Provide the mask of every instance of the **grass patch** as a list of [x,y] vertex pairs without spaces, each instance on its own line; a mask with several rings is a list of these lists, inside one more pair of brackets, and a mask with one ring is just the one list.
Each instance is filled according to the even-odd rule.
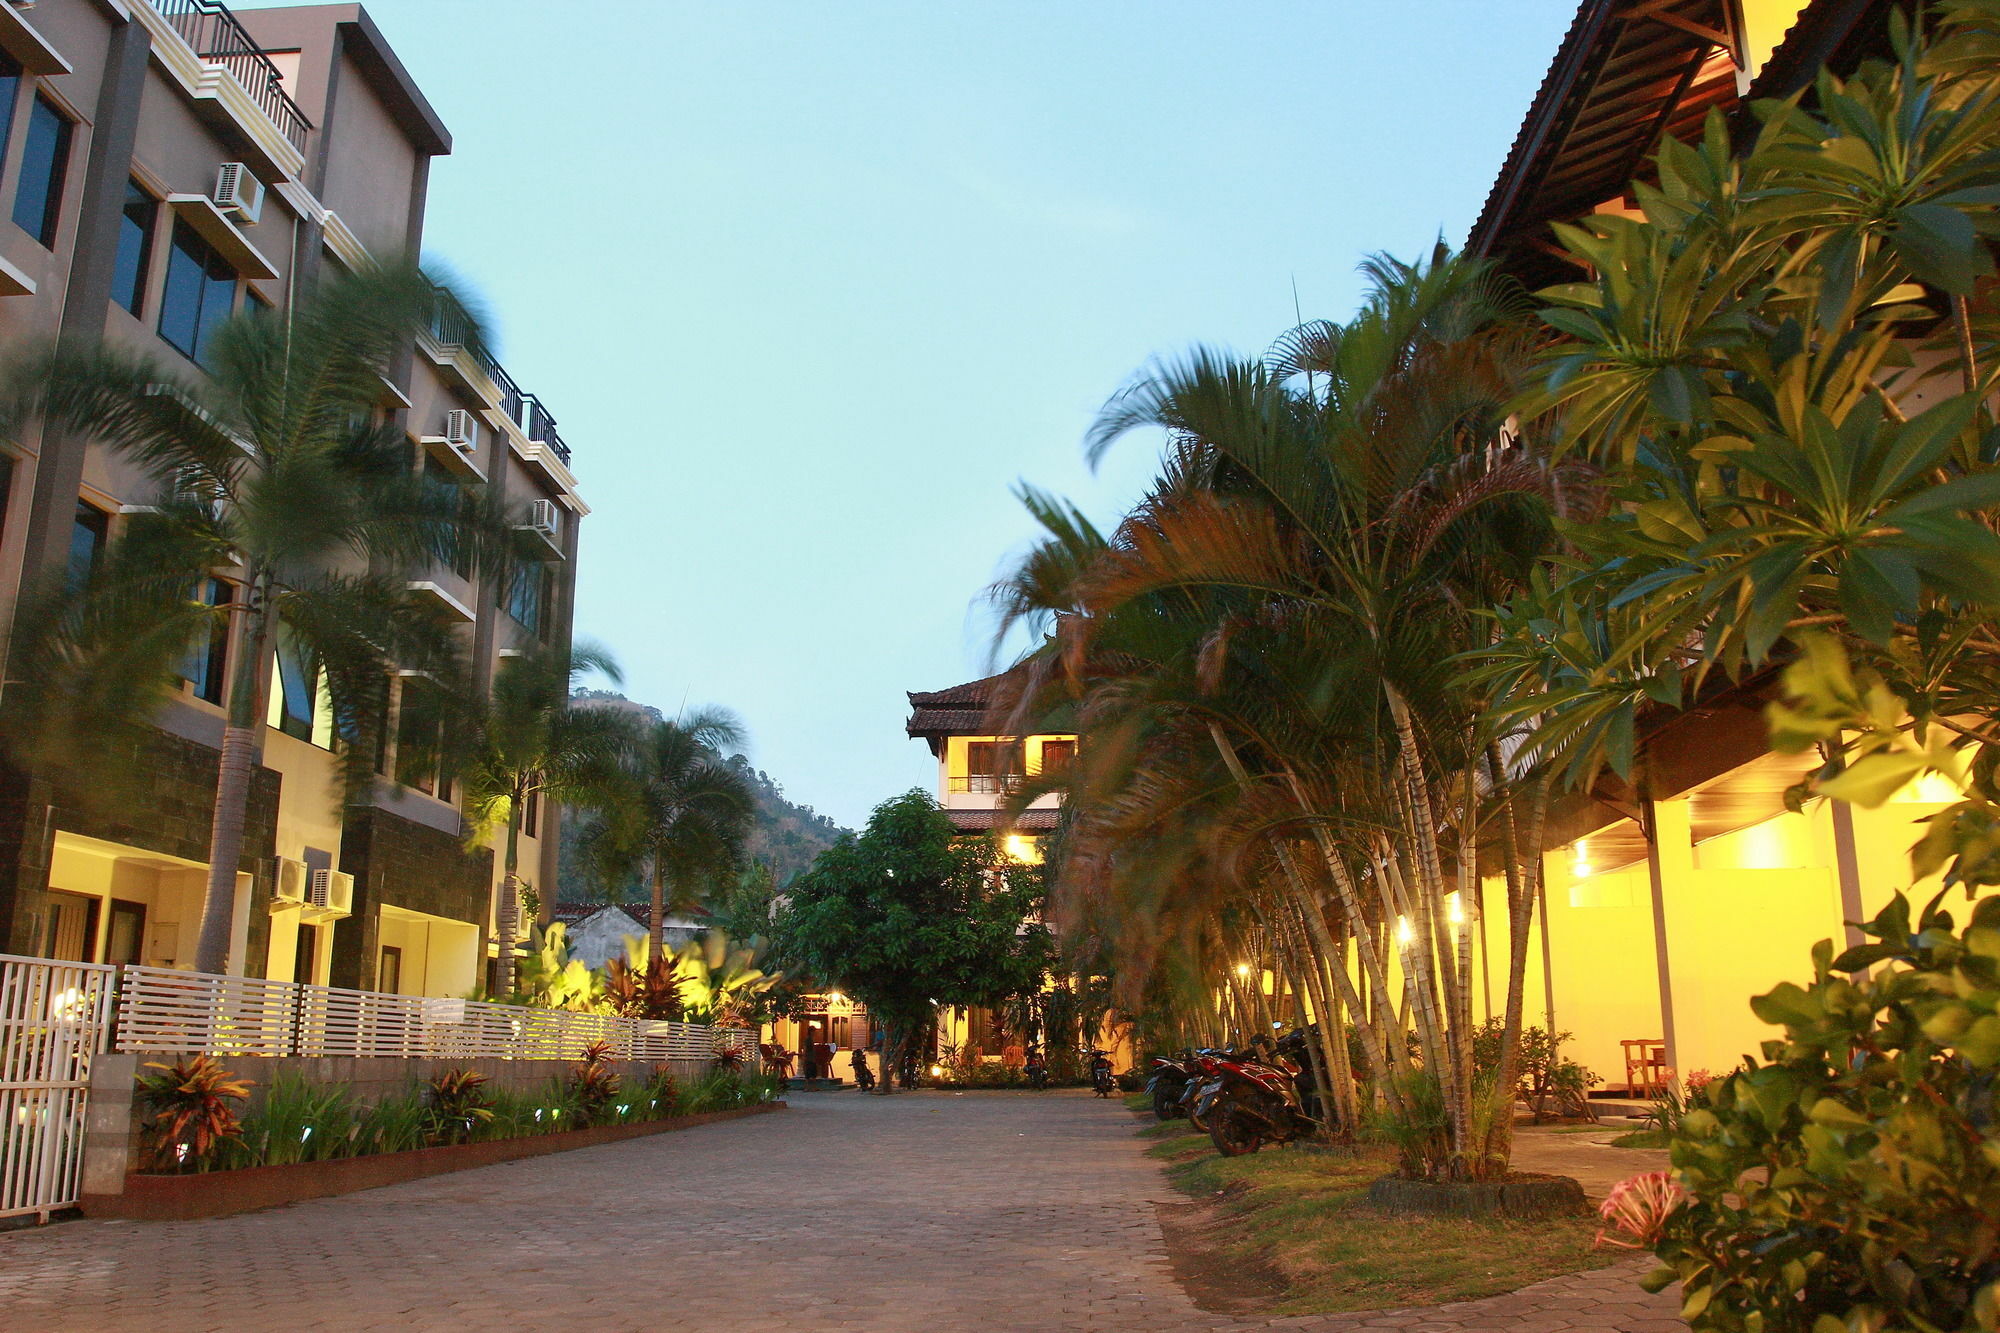
[[1123,1104],[1127,1110],[1135,1112],[1150,1112],[1152,1108],[1151,1095],[1142,1091],[1128,1094],[1123,1097]]
[[1271,1315],[1300,1315],[1434,1305],[1501,1294],[1554,1276],[1607,1266],[1622,1256],[1593,1249],[1594,1219],[1476,1221],[1387,1214],[1368,1205],[1366,1187],[1389,1169],[1390,1155],[1382,1149],[1272,1148],[1251,1156],[1223,1160],[1205,1137],[1188,1134],[1183,1131],[1148,1148],[1148,1154],[1163,1161],[1172,1184],[1190,1195],[1217,1204],[1224,1218],[1208,1235],[1217,1252],[1206,1260],[1271,1272],[1284,1284]]
[[1651,1149],[1664,1150],[1670,1146],[1670,1138],[1665,1132],[1656,1128],[1628,1132],[1609,1141],[1610,1146],[1621,1148]]

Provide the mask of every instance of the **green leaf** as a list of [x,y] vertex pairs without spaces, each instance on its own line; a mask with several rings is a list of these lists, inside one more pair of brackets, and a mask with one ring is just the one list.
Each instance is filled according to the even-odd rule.
[[1867,808],[1874,808],[1883,804],[1924,768],[1923,761],[1917,757],[1898,751],[1884,751],[1860,757],[1839,774],[1818,783],[1821,794]]
[[1941,204],[1913,204],[1895,211],[1895,225],[1887,236],[1891,247],[1918,279],[1955,295],[1970,295],[1978,277],[1992,270],[1991,260],[1986,256],[1972,221],[1955,209]]

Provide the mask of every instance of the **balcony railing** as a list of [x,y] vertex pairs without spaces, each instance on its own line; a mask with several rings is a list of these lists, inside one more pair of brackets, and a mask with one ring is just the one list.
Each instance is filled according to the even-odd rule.
[[430,331],[439,346],[462,348],[471,354],[494,384],[500,395],[499,407],[507,417],[520,427],[529,440],[545,444],[568,466],[571,461],[570,449],[557,433],[555,419],[536,396],[523,390],[479,341],[471,315],[446,291],[440,288],[432,313]]
[[1009,794],[1020,790],[1025,781],[1025,776],[1017,774],[977,774],[947,778],[948,792],[952,794]]
[[215,0],[151,0],[154,7],[204,61],[228,70],[295,148],[303,152],[311,123],[283,88],[283,76],[226,6]]

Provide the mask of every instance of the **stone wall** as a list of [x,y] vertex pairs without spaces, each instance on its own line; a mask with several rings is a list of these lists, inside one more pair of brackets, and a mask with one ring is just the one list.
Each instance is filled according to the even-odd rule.
[[[314,1084],[343,1086],[359,1104],[370,1105],[416,1091],[433,1076],[446,1070],[473,1069],[486,1075],[492,1088],[529,1093],[568,1076],[575,1062],[566,1060],[442,1059],[403,1058],[219,1057],[219,1061],[232,1075],[252,1081],[251,1094],[239,1113],[247,1114],[260,1108],[272,1082],[281,1077],[300,1078]],[[93,1058],[84,1153],[82,1193],[115,1194],[122,1191],[124,1177],[142,1162],[140,1139],[145,1111],[136,1098],[136,1081],[148,1061],[170,1062],[183,1057],[142,1053],[104,1054]],[[706,1060],[668,1060],[678,1081],[687,1086],[705,1076],[713,1066]],[[614,1066],[627,1087],[636,1087],[651,1077],[652,1063],[644,1061],[614,1061]]]
[[339,922],[334,935],[330,985],[369,990],[376,989],[379,907],[385,904],[444,918],[481,924],[480,957],[484,959],[493,856],[489,848],[468,852],[459,838],[373,806],[350,806],[345,817],[340,857],[341,868],[355,877],[353,917]]
[[[61,830],[203,863],[207,862],[220,754],[208,745],[150,728],[137,731],[119,755],[105,761],[102,774],[89,777],[54,769],[31,772],[6,764],[0,770],[0,951],[24,955],[41,955],[44,941],[48,879],[55,832]],[[249,971],[261,972],[268,926],[264,910],[275,849],[281,776],[262,766],[253,775],[244,841],[237,869],[255,874],[248,952]]]

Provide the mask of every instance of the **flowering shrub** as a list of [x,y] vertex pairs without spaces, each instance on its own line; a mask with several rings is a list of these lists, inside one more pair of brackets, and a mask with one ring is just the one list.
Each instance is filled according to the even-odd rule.
[[2000,1325],[2000,1118],[1995,1118],[1995,1082],[2000,1079],[2000,895],[1976,901],[1962,930],[1939,895],[1913,923],[1910,901],[1900,895],[1863,929],[1871,941],[1836,957],[1828,940],[1815,947],[1811,985],[1784,984],[1751,1002],[1758,1017],[1784,1028],[1784,1039],[1764,1042],[1763,1059],[1706,1085],[1707,1105],[1688,1108],[1670,1144],[1677,1179],[1690,1195],[1686,1204],[1663,1214],[1655,1251],[1666,1264],[1646,1280],[1654,1291],[1680,1280],[1684,1315],[1696,1333],[1884,1333],[1891,1330],[1990,1330]]

